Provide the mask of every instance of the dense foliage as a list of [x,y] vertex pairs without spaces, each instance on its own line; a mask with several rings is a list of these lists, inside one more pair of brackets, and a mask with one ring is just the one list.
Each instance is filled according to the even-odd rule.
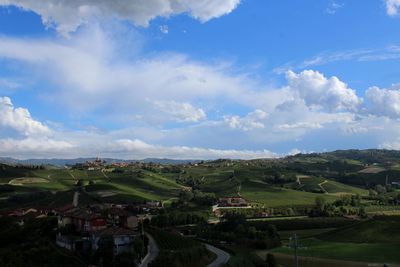
[[54,218],[34,219],[27,221],[22,227],[12,218],[2,217],[4,218],[0,218],[0,266],[6,267],[55,266],[85,266],[85,263],[67,251],[57,248],[54,243],[55,234],[54,229],[58,221]]

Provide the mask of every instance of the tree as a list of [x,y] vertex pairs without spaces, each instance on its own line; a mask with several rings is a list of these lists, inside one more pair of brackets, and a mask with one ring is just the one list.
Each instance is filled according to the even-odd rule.
[[324,211],[326,201],[325,198],[324,198],[320,196],[318,196],[317,198],[316,196],[315,203],[315,204],[317,211],[321,211],[320,212]]
[[101,265],[105,267],[111,266],[113,265],[114,257],[114,241],[112,237],[103,237],[105,238],[101,238],[98,242],[98,248],[96,252],[96,255],[99,260],[102,264]]
[[239,225],[245,225],[246,223],[246,219],[245,215],[239,213],[235,213],[233,212],[231,213],[226,213],[224,216],[224,220],[221,225],[222,230],[225,231],[235,231]]
[[268,253],[266,257],[266,266],[269,267],[277,267],[276,259],[275,258],[273,254],[269,253]]

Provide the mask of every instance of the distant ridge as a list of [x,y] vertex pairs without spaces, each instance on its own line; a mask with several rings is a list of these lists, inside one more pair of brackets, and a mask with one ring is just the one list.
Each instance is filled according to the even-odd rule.
[[[300,153],[295,155],[289,155],[285,156],[283,155],[279,158],[270,159],[262,158],[253,160],[292,160],[304,158],[317,157],[323,158],[331,160],[336,159],[348,159],[359,160],[365,163],[381,163],[387,161],[400,159],[400,150],[374,149],[350,149],[346,150],[338,150],[327,152]],[[10,157],[0,157],[0,163],[6,164],[35,165],[51,165],[61,167],[68,165],[73,165],[79,163],[83,163],[87,161],[92,161],[96,159],[95,157],[68,159],[53,158],[49,159],[29,159],[21,160]],[[113,158],[100,158],[108,163],[123,162],[138,162],[164,164],[175,164],[175,165],[191,163],[198,163],[202,161],[213,162],[236,160],[236,159],[197,160],[189,159],[177,160],[179,159],[159,158],[147,158],[139,160],[135,159],[126,160]]]
[[[83,163],[87,161],[92,161],[96,159],[95,157],[89,158],[61,159],[56,158],[46,159],[26,159],[22,160],[9,157],[0,157],[0,163],[7,164],[18,165],[16,164],[23,165],[50,165],[62,167],[68,165],[73,165],[79,163]],[[149,162],[160,164],[183,164],[200,162],[200,160],[179,160],[164,158],[148,158],[140,160],[127,160],[112,158],[100,158],[108,163],[123,162],[138,162],[151,163]]]

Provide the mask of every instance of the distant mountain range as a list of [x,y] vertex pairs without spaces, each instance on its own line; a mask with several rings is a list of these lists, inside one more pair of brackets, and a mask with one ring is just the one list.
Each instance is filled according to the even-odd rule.
[[[73,165],[79,163],[83,163],[87,161],[92,161],[97,158],[86,158],[64,159],[59,159],[55,158],[49,159],[26,159],[22,160],[9,157],[0,157],[0,163],[17,165],[15,164],[26,165],[47,165],[60,166],[60,167],[68,165]],[[180,164],[195,163],[200,161],[198,160],[179,160],[163,158],[148,158],[140,160],[126,160],[111,158],[100,158],[108,163],[123,162],[141,162],[148,163],[153,162],[151,163],[166,164]]]

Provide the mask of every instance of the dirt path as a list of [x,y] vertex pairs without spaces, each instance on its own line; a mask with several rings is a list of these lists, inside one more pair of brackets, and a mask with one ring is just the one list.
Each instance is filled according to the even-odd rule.
[[68,172],[73,179],[77,180],[75,176],[73,175],[71,171],[68,171]]
[[105,178],[106,178],[108,182],[111,182],[111,179],[105,174],[103,170],[101,170],[101,172]]
[[327,181],[329,180],[326,180],[322,182],[318,184],[318,185],[324,193],[328,193],[322,185],[329,182]]

